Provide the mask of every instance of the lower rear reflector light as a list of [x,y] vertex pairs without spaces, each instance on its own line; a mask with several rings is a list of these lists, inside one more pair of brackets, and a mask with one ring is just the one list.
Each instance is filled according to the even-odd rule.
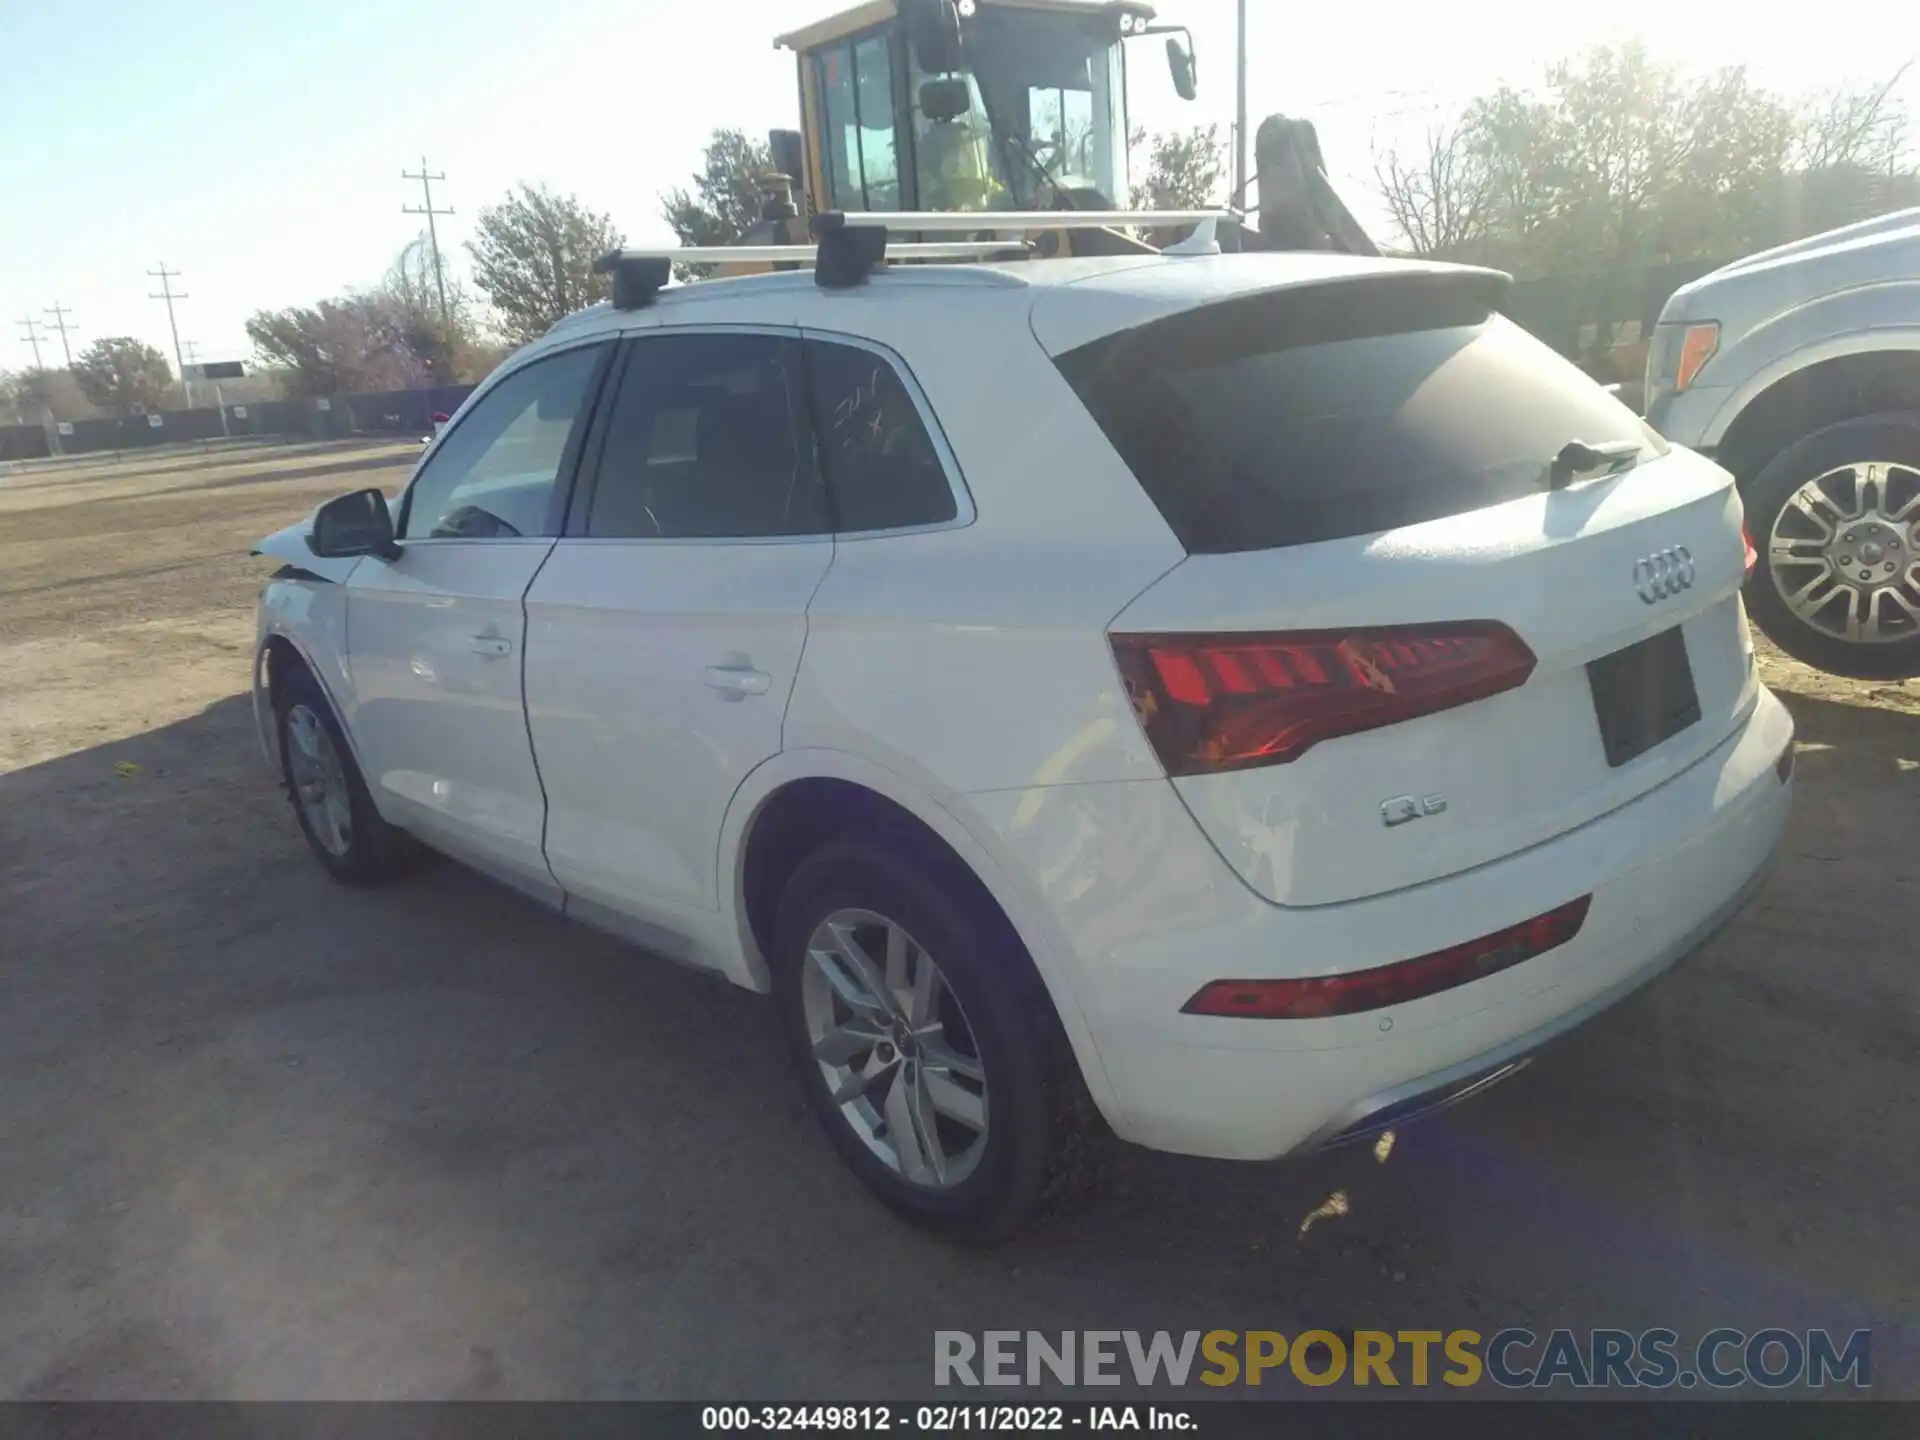
[[1585,896],[1541,915],[1469,942],[1402,962],[1363,971],[1311,978],[1266,980],[1221,980],[1208,983],[1183,1007],[1183,1013],[1222,1017],[1273,1019],[1319,1018],[1371,1011],[1421,998],[1497,973],[1569,942],[1581,931],[1592,897]]
[[1464,621],[1387,628],[1283,633],[1117,634],[1109,638],[1136,714],[1170,776],[1194,775],[1290,762],[1319,741],[1393,724],[1479,700],[1522,685],[1534,669],[1535,656],[1513,631],[1496,621]]

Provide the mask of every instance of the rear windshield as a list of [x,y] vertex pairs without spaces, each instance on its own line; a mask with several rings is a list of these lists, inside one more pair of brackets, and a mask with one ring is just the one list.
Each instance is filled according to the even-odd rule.
[[1644,458],[1665,451],[1659,437],[1597,383],[1511,322],[1490,312],[1486,285],[1445,287],[1422,275],[1406,285],[1371,283],[1279,292],[1203,307],[1096,341],[1059,357],[1059,367],[1190,553],[1217,553],[1281,547],[1383,531],[1492,505],[1545,490],[1550,463],[1567,443],[1636,442]]

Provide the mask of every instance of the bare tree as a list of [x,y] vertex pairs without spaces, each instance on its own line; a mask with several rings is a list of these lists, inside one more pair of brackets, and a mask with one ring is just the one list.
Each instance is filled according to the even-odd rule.
[[[1810,107],[1759,87],[1741,67],[1688,76],[1636,43],[1593,51],[1549,67],[1540,92],[1504,87],[1467,105],[1455,123],[1430,129],[1421,148],[1376,154],[1376,177],[1382,199],[1410,246],[1421,253],[1481,261],[1527,275],[1612,274],[1664,260],[1726,259],[1869,214],[1908,155],[1905,116],[1891,94],[1895,83],[1832,95]],[[1863,182],[1877,172],[1878,190]]]
[[1408,160],[1395,151],[1375,155],[1375,176],[1379,195],[1396,227],[1416,255],[1444,258],[1464,258],[1487,233],[1494,200],[1494,179],[1467,130],[1458,125],[1439,125],[1428,128],[1420,152]]
[[1804,111],[1794,157],[1798,169],[1805,171],[1851,166],[1884,174],[1898,169],[1902,161],[1910,159],[1909,116],[1894,91],[1914,64],[1908,60],[1881,86],[1832,92],[1817,99]]
[[433,384],[450,385],[473,379],[479,343],[474,304],[465,287],[456,277],[445,276],[445,311],[442,307],[428,237],[423,233],[405,246],[394,259],[376,292],[399,314],[406,349],[423,363]]

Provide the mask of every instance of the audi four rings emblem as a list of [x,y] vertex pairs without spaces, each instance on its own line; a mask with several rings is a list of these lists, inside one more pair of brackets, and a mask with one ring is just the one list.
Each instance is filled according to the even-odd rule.
[[1637,594],[1644,603],[1651,605],[1691,588],[1695,579],[1695,564],[1689,548],[1676,545],[1641,558],[1634,563],[1633,576]]

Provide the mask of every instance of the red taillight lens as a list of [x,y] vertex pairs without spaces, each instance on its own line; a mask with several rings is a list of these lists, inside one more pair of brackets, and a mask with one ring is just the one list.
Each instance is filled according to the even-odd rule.
[[1744,568],[1747,575],[1751,574],[1757,562],[1757,552],[1746,526],[1743,520],[1741,529],[1744,553]]
[[1183,1013],[1221,1017],[1279,1019],[1337,1016],[1374,1010],[1424,997],[1501,971],[1571,941],[1582,928],[1592,897],[1584,896],[1551,911],[1489,935],[1438,952],[1370,970],[1314,978],[1209,982],[1183,1008]]
[[1493,695],[1525,683],[1536,659],[1519,637],[1498,622],[1469,621],[1393,628],[1277,634],[1123,634],[1110,637],[1119,667],[1146,733],[1171,776],[1202,774],[1292,761],[1318,741],[1405,721]]

